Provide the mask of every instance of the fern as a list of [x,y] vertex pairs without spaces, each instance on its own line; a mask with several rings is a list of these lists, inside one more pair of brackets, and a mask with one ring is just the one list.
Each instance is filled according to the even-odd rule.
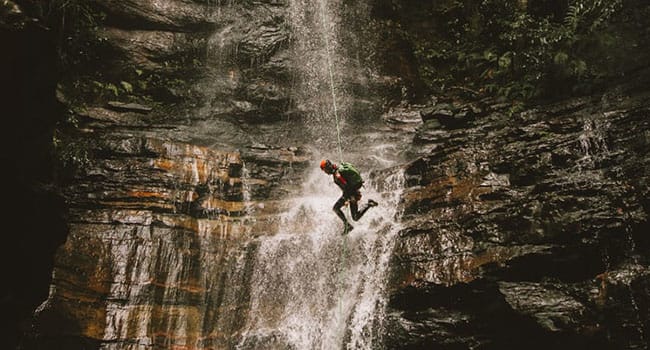
[[614,14],[618,12],[622,7],[622,0],[575,0],[570,4],[566,15],[564,21],[565,26],[570,30],[574,32],[579,32],[592,33],[608,22]]
[[575,30],[578,26],[580,18],[581,6],[583,5],[576,3],[569,5],[569,7],[565,18],[564,21],[565,26],[571,29],[571,30]]

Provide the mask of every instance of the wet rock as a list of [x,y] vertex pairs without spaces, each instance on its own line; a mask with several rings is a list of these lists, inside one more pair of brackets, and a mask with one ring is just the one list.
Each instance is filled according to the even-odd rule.
[[394,294],[389,307],[390,310],[399,310],[388,314],[389,331],[386,345],[395,349],[425,349],[429,348],[458,349],[474,348],[483,349],[500,349],[521,348],[542,349],[551,348],[569,349],[588,346],[603,349],[609,348],[602,335],[593,339],[589,337],[565,332],[550,331],[540,328],[533,318],[516,312],[502,295],[498,286],[492,283],[475,281],[467,284],[459,284],[449,287],[438,287],[434,286],[422,287],[418,290],[409,288],[401,290],[399,294]]
[[590,103],[592,99],[588,97],[584,97],[582,98],[578,98],[566,101],[562,101],[546,107],[545,109],[550,115],[554,116],[565,115],[569,115],[582,109],[586,107],[588,103]]
[[454,116],[454,112],[455,108],[450,104],[439,104],[432,107],[430,107],[422,111],[422,119],[425,121],[436,118],[451,118]]
[[[289,191],[298,191],[299,187],[296,186],[299,180],[301,172],[309,166],[311,161],[308,154],[305,154],[301,149],[297,148],[293,150],[277,147],[272,147],[261,144],[251,146],[249,151],[244,152],[242,156],[244,161],[251,166],[246,169],[250,176],[254,178],[264,179],[264,183],[252,183],[250,188],[252,198],[259,198],[276,199],[289,194]],[[279,186],[282,182],[289,187]]]
[[289,40],[289,33],[282,23],[282,17],[275,17],[259,26],[254,28],[244,36],[240,44],[238,53],[242,59],[251,61],[247,63],[253,64],[265,60],[270,57],[283,45]]
[[422,117],[421,112],[402,108],[392,108],[387,112],[382,115],[382,118],[386,124],[387,124],[392,128],[397,130],[401,130],[409,132],[414,132],[422,123]]
[[[416,311],[390,314],[388,316],[388,321],[391,332],[389,335],[390,339],[387,346],[393,349],[404,348],[404,349],[417,348],[431,348],[435,347],[452,348],[468,346],[472,348],[480,348],[481,345],[485,345],[479,334],[470,334],[460,331],[468,328],[472,321],[469,315],[455,310],[435,309],[425,309]],[[466,334],[458,334],[462,332]]]
[[511,283],[503,282],[499,284],[499,290],[504,294],[505,299],[512,308],[519,313],[534,318],[539,325],[546,330],[554,332],[571,330],[573,331],[580,327],[594,327],[596,321],[587,319],[587,307],[557,286],[534,283]]
[[217,26],[219,21],[216,15],[218,7],[209,4],[186,0],[177,1],[171,0],[156,1],[150,0],[128,0],[124,1],[109,0],[92,2],[107,14],[107,22],[117,27],[137,29],[179,31],[207,31]]
[[191,33],[160,31],[128,30],[107,27],[100,30],[99,35],[103,37],[107,44],[115,52],[126,61],[114,62],[122,72],[128,71],[132,71],[135,67],[142,70],[147,70],[151,71],[165,69],[168,63],[182,56],[195,55],[204,50],[206,43],[206,39],[204,35]]
[[[245,314],[247,299],[244,290],[230,288],[230,282],[249,286],[248,278],[255,246],[246,244],[250,236],[270,233],[283,206],[270,200],[271,196],[258,197],[257,192],[271,193],[288,174],[284,167],[288,164],[296,164],[295,172],[302,161],[300,148],[257,147],[258,156],[247,155],[246,167],[239,152],[228,152],[181,142],[149,137],[134,130],[123,133],[87,133],[85,141],[92,156],[87,167],[73,175],[73,182],[63,190],[71,208],[70,234],[58,253],[53,285],[57,286],[36,313],[34,324],[39,331],[29,342],[43,346],[66,344],[77,348],[80,344],[110,342],[111,346],[126,347],[137,338],[139,343],[159,347],[182,344],[188,336],[201,338],[206,347],[231,348],[234,340],[229,336],[242,326],[240,315]],[[132,335],[132,322],[121,323],[124,319],[149,322],[148,334]],[[204,337],[202,325],[207,322],[224,332]],[[171,313],[186,321],[177,324]],[[68,334],[63,341],[60,336],[64,330]],[[260,169],[278,169],[267,173]],[[107,324],[109,328],[96,326]]]
[[650,269],[646,266],[635,263],[625,263],[617,268],[606,272],[598,277],[603,281],[611,285],[630,286],[635,282],[641,279],[646,279],[650,274]]
[[95,126],[95,125],[104,127],[107,125],[121,125],[144,126],[149,124],[147,120],[143,119],[141,113],[118,112],[107,108],[95,107],[89,107],[77,113],[78,117],[88,122],[89,126]]
[[267,334],[247,334],[245,338],[238,347],[243,350],[282,350],[295,350],[296,348],[286,339],[286,335],[278,331]]
[[[248,85],[245,89],[245,97],[247,101],[251,101],[249,107],[245,112],[256,112],[258,116],[260,110],[264,110],[264,113],[268,113],[272,111],[277,111],[277,115],[279,116],[283,107],[287,105],[289,96],[287,92],[283,90],[284,88],[280,85],[265,81],[260,81]],[[265,122],[265,119],[260,120]]]
[[443,146],[449,148],[457,148],[462,142],[459,133],[452,130],[445,130],[437,120],[430,120],[417,129],[413,142],[417,150],[430,148],[431,152],[421,152],[423,157],[432,157],[430,158],[444,157],[446,153],[441,153],[439,148]]
[[435,120],[447,129],[457,129],[465,126],[479,115],[483,113],[483,110],[476,105],[472,104],[462,105],[456,105],[449,103],[440,103],[422,110],[421,115],[424,122]]
[[112,110],[113,109],[117,111],[129,112],[147,113],[152,111],[152,107],[146,106],[141,104],[133,103],[126,103],[115,101],[109,101],[108,104]]
[[[432,297],[432,292],[456,291],[459,286],[477,281],[497,281],[498,291],[484,286],[481,290],[489,292],[485,303],[495,303],[506,317],[502,326],[528,335],[512,342],[524,347],[553,346],[567,349],[588,344],[606,348],[632,348],[641,342],[646,332],[645,309],[648,299],[642,291],[647,285],[645,272],[648,256],[639,246],[647,246],[640,232],[647,226],[648,173],[637,170],[648,165],[647,144],[643,140],[650,126],[642,116],[648,113],[644,97],[618,98],[618,105],[593,105],[593,99],[580,99],[523,111],[507,117],[509,107],[492,105],[467,117],[471,122],[452,125],[448,121],[460,111],[443,104],[426,112],[428,121],[418,128],[414,142],[424,150],[419,158],[405,167],[407,188],[404,193],[404,228],[395,245],[392,284],[396,296],[406,293],[417,301]],[[473,336],[455,325],[463,320],[471,320],[467,326],[473,334],[487,333],[492,344],[503,344],[500,331],[484,326],[489,322],[479,310],[467,310],[455,300],[444,301],[432,308],[420,305],[411,311],[398,303],[389,308],[395,317],[396,334],[387,341],[397,348],[422,347],[482,347]],[[640,263],[613,269],[631,258]],[[453,315],[454,320],[444,324],[445,315]],[[457,339],[459,344],[447,344],[447,338]],[[611,310],[628,310],[627,314]]]

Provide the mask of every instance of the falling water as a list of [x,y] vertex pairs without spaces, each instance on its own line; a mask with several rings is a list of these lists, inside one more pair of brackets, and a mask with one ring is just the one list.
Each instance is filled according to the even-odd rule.
[[[606,155],[609,151],[605,136],[609,125],[601,120],[606,118],[606,115],[600,116],[593,116],[589,115],[584,117],[583,122],[583,127],[578,139],[581,157],[577,162],[578,174],[587,177],[597,177],[599,181],[604,181],[604,174],[596,168],[596,161]],[[611,261],[608,247],[605,246],[601,252],[602,258],[606,271],[611,270]],[[596,231],[596,240],[602,239]]]
[[290,211],[283,216],[280,232],[273,236],[260,238],[252,281],[249,323],[238,349],[282,348],[297,349],[375,349],[380,339],[384,282],[394,237],[399,228],[395,218],[402,180],[400,172],[388,177],[378,184],[367,183],[363,197],[379,199],[381,205],[370,210],[356,225],[347,237],[342,235],[342,224],[330,209],[339,194],[329,178],[317,169],[308,178],[303,187],[303,196],[294,199]]
[[579,144],[583,157],[579,162],[579,166],[584,166],[587,168],[593,168],[596,162],[600,157],[609,153],[609,149],[606,138],[606,133],[610,126],[607,121],[608,113],[601,116],[594,116],[586,117],[583,123],[583,130],[579,137]]
[[[642,349],[648,349],[642,316],[642,312],[635,297],[635,293],[632,287],[632,281],[626,284],[628,291],[632,307],[634,311],[634,326],[639,338],[639,343],[643,345]],[[625,210],[624,215],[625,235],[627,240],[629,253],[632,261],[632,265],[636,267],[641,265],[636,245],[634,239],[630,222],[631,220],[628,218],[629,214]]]
[[[380,206],[369,210],[348,235],[343,235],[342,223],[331,209],[341,192],[318,167],[305,176],[300,196],[292,199],[287,212],[282,215],[279,233],[260,237],[251,280],[249,312],[238,349],[377,349],[381,343],[385,282],[389,260],[399,225],[396,221],[402,184],[401,170],[394,170],[390,175],[370,181],[367,163],[356,162],[366,179],[361,207],[370,199],[379,200]],[[298,73],[294,99],[298,109],[308,120],[307,137],[311,137],[315,155],[331,156],[337,148],[338,131],[337,118],[341,117],[343,128],[350,104],[342,82],[346,65],[337,39],[338,21],[336,14],[337,2],[324,0],[292,0],[290,4],[290,15],[293,28]],[[364,158],[347,150],[343,142],[343,156],[347,160]],[[371,135],[356,135],[359,139],[366,137],[375,142]],[[384,159],[383,166],[395,164]],[[391,149],[391,145],[383,145],[382,149]]]
[[[610,152],[606,137],[610,124],[608,120],[611,116],[621,112],[616,111],[612,111],[601,114],[602,115],[585,118],[583,126],[583,131],[579,137],[579,145],[583,156],[578,162],[579,169],[583,170],[597,168],[597,162],[603,158],[608,156]],[[641,316],[641,310],[638,305],[632,285],[631,280],[624,283],[628,291],[630,299],[631,306],[634,312],[631,316],[634,329],[638,336],[640,344],[647,344],[646,339],[643,322]],[[630,224],[631,220],[627,211],[623,211],[623,222],[628,253],[632,261],[632,266],[640,266],[635,242]],[[610,271],[612,268],[607,246],[603,248],[602,255],[603,262],[606,271]],[[592,171],[590,176],[599,176],[599,181],[603,181],[604,174],[599,171]],[[616,185],[623,186],[618,180]],[[647,350],[647,345],[642,348]],[[600,238],[597,233],[596,239]]]
[[294,80],[294,98],[296,107],[311,123],[308,132],[312,134],[313,144],[319,148],[336,149],[338,118],[343,123],[350,105],[349,95],[345,90],[345,77],[351,75],[347,60],[344,55],[340,54],[342,50],[337,35],[340,25],[340,19],[336,15],[339,4],[338,0],[290,0],[289,17],[292,27],[296,73]]

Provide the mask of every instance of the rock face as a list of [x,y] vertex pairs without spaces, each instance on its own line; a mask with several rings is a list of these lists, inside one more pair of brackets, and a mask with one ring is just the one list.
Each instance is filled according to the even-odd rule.
[[406,229],[401,232],[394,255],[389,348],[567,348],[593,347],[607,349],[647,348],[647,335],[650,330],[648,287],[648,208],[649,94],[628,90],[624,87],[599,97],[577,99],[516,113],[509,111],[506,106],[488,102],[436,104],[421,110],[425,123],[416,131],[415,148],[423,155],[406,167],[408,187],[404,200]]
[[[15,3],[18,12],[26,13],[40,21],[42,26],[50,25],[53,32],[63,30],[53,41],[66,58],[63,69],[66,74],[60,80],[59,88],[74,105],[104,104],[109,100],[118,100],[123,103],[160,103],[168,114],[191,110],[193,115],[205,117],[197,108],[207,104],[212,115],[231,116],[237,112],[244,114],[256,107],[265,118],[278,119],[275,114],[285,110],[288,104],[288,93],[291,77],[286,75],[287,67],[286,51],[289,46],[289,32],[286,17],[287,4],[283,2],[269,1],[251,3],[191,0],[86,1],[75,1],[54,4],[39,0],[22,0]],[[276,104],[274,109],[267,108],[269,104]]]
[[[50,297],[39,309],[35,321],[39,336],[29,345],[38,348],[63,347],[70,348],[99,347],[121,349],[146,347],[232,348],[232,337],[243,324],[247,298],[247,291],[231,285],[247,286],[252,260],[248,255],[255,251],[255,243],[250,240],[252,236],[270,233],[273,208],[272,202],[262,203],[251,188],[268,187],[272,177],[260,178],[247,177],[257,166],[245,165],[239,152],[219,152],[202,147],[134,135],[108,134],[96,130],[86,135],[77,135],[78,141],[87,138],[88,149],[94,153],[92,160],[73,179],[65,194],[71,204],[69,236],[57,253]],[[305,160],[287,150],[282,156],[297,165]],[[284,162],[277,156],[273,166],[282,167]]]
[[[1,290],[3,307],[19,301],[26,304],[8,309],[10,322],[31,330],[21,344],[24,349],[233,349],[247,320],[256,237],[273,233],[299,178],[314,157],[303,146],[319,141],[304,129],[313,101],[300,106],[291,97],[310,86],[295,84],[296,73],[312,68],[291,56],[295,38],[289,24],[290,1],[239,1],[140,0],[87,2],[104,19],[96,27],[104,52],[95,85],[105,90],[79,104],[71,98],[71,90],[82,88],[62,78],[55,101],[53,67],[34,64],[44,52],[33,52],[28,39],[41,38],[46,54],[55,55],[50,36],[11,8],[11,21],[0,22],[3,37],[11,38],[10,51],[24,53],[25,60],[1,61],[6,72],[30,72],[24,86],[24,75],[10,75],[10,84],[18,84],[27,100],[9,95],[12,125],[3,137],[3,160],[18,171],[2,173],[11,198],[19,198],[17,206],[4,213],[6,221],[22,224],[8,247],[29,246],[3,256],[2,268],[10,269],[15,262],[46,260],[25,274],[7,272],[16,287]],[[362,123],[374,117],[363,113],[401,104],[385,113],[379,139],[401,132],[413,133],[412,160],[403,166],[406,175],[401,232],[393,252],[383,339],[386,349],[583,349],[646,349],[650,335],[648,157],[650,134],[647,82],[637,82],[603,95],[518,111],[508,103],[444,100],[417,105],[407,103],[420,88],[411,50],[391,37],[379,58],[394,77],[369,77],[348,72],[352,121]],[[247,338],[244,348],[287,347],[290,342],[279,331]],[[61,124],[53,135],[54,122],[64,120],[60,102],[67,103],[75,126]],[[57,247],[49,294],[29,321],[29,314],[45,297],[53,249]],[[60,183],[59,195],[35,185],[56,180]],[[24,25],[38,33],[19,37],[10,30]],[[32,158],[34,154],[49,155],[54,142],[61,159]],[[35,282],[26,277],[32,273],[45,276]],[[306,51],[322,46],[316,39]],[[16,1],[25,7],[39,1]],[[64,168],[54,172],[49,162]],[[343,40],[354,41],[354,32]]]
[[[245,321],[251,265],[256,248],[255,236],[273,233],[286,197],[293,192],[291,182],[307,165],[309,155],[288,136],[268,133],[284,139],[269,146],[260,143],[267,137],[251,127],[244,131],[236,119],[248,116],[267,116],[272,120],[289,97],[278,93],[261,77],[266,69],[277,76],[288,62],[273,56],[288,38],[279,13],[287,11],[281,3],[225,4],[185,1],[157,1],[99,2],[88,3],[95,10],[104,12],[105,19],[97,29],[107,54],[96,69],[107,82],[97,82],[104,87],[112,80],[116,93],[108,99],[87,97],[82,108],[73,97],[74,84],[64,79],[57,90],[59,100],[67,104],[76,126],[60,125],[55,138],[62,169],[58,173],[67,213],[67,238],[56,253],[49,298],[35,312],[29,336],[22,340],[22,348],[101,348],[122,349],[156,348],[231,349]],[[156,77],[162,84],[138,85],[137,78]],[[22,312],[27,314],[47,292],[43,289]],[[202,114],[195,98],[208,102],[210,115]],[[160,100],[178,101],[182,108],[161,107]],[[54,78],[48,95],[54,104]],[[59,244],[44,240],[49,250]],[[152,95],[155,100],[139,99],[139,95]],[[189,118],[181,114],[187,109],[194,110]],[[46,275],[52,266],[42,265]],[[52,136],[45,144],[52,146]]]

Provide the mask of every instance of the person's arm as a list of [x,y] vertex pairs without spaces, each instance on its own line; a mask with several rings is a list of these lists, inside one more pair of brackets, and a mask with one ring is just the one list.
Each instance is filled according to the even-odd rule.
[[347,186],[348,181],[337,171],[338,172],[335,172],[333,176],[334,176],[335,182],[342,190],[345,190]]

